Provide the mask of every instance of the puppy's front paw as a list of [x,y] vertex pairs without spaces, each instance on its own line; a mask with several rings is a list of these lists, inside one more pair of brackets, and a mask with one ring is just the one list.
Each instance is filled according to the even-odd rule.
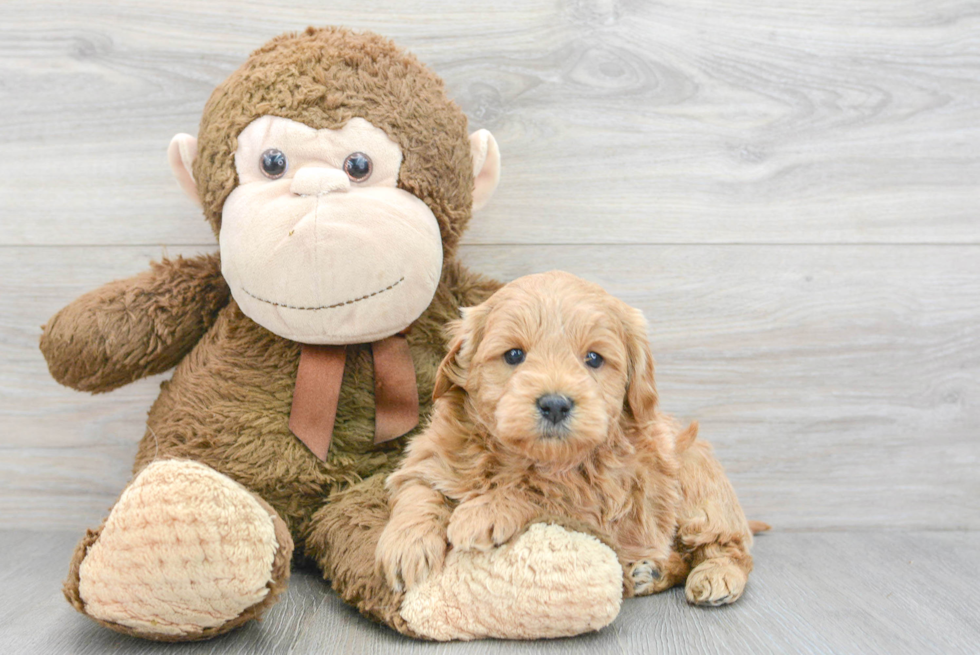
[[662,577],[660,571],[653,561],[649,560],[642,560],[631,564],[629,573],[633,586],[633,592],[635,596],[641,596],[651,594],[661,590],[658,587]]
[[523,527],[523,516],[506,505],[485,501],[482,497],[478,499],[464,502],[455,509],[450,517],[447,533],[448,542],[455,548],[464,551],[469,550],[487,551],[508,541]]
[[378,566],[382,569],[389,584],[394,591],[403,591],[423,581],[429,573],[438,571],[444,562],[447,546],[445,534],[440,530],[438,525],[428,524],[401,525],[391,521],[384,530],[379,540],[376,551],[376,559]]
[[747,574],[739,567],[726,558],[718,558],[705,560],[691,571],[686,582],[685,591],[688,602],[699,605],[716,606],[735,602],[743,594],[747,581]]

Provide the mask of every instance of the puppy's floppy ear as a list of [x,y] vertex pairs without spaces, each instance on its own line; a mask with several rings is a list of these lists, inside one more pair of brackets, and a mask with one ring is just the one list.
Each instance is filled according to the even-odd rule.
[[447,331],[452,337],[448,352],[437,369],[433,392],[433,400],[440,398],[455,386],[462,385],[465,377],[465,373],[460,366],[458,359],[463,343],[461,325],[462,321],[454,321],[447,325]]
[[486,301],[483,304],[469,308],[461,308],[463,318],[447,324],[447,332],[451,338],[448,352],[437,370],[433,393],[433,400],[440,398],[455,387],[464,388],[469,361],[476,349],[482,337],[486,316],[489,312]]
[[628,355],[628,376],[625,408],[632,416],[637,424],[645,424],[655,419],[658,400],[654,374],[654,362],[648,338],[648,324],[641,311],[627,306],[623,317]]

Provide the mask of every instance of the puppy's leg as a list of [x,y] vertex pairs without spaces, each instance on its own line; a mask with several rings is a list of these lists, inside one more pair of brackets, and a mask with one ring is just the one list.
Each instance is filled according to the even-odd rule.
[[626,597],[647,595],[664,591],[683,581],[687,574],[686,562],[672,549],[677,527],[677,512],[681,503],[680,486],[677,482],[678,465],[672,452],[664,452],[661,441],[640,441],[637,457],[640,483],[635,489],[629,501],[632,507],[627,517],[617,521],[614,529],[618,552],[624,570],[624,593]]
[[678,513],[678,526],[675,546],[690,569],[686,583],[686,597],[690,603],[715,606],[734,602],[742,595],[752,566],[752,559],[749,552],[752,542],[752,534],[730,482],[708,443],[698,439],[678,455],[680,466],[679,478],[682,496]]
[[450,514],[446,498],[423,482],[416,482],[403,485],[392,498],[392,511],[390,519],[380,537],[376,551],[377,564],[383,570],[390,585],[396,591],[407,589],[424,580],[430,571],[434,572],[441,569],[447,549],[446,529]]
[[[617,551],[624,569],[624,597],[641,596],[662,592],[674,586],[683,580],[687,572],[686,565],[682,557],[671,549],[671,529],[674,524],[674,511],[667,511],[662,518],[669,519],[669,525],[664,525],[659,521],[648,520],[644,521],[638,516],[626,521],[620,522],[620,528],[616,533]],[[671,498],[672,505],[676,505],[676,495]],[[646,516],[656,516],[649,509]]]
[[623,563],[624,577],[624,597],[643,596],[662,592],[684,582],[690,569],[689,565],[683,557],[676,552],[671,552],[666,560],[650,558],[631,561]]
[[454,548],[465,551],[470,550],[487,551],[508,541],[541,512],[530,504],[514,498],[508,498],[502,491],[493,491],[462,503],[455,509],[450,517],[447,532],[448,541]]

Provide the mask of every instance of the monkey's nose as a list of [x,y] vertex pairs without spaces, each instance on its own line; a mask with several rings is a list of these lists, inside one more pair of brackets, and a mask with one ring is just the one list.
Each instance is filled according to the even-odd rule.
[[306,166],[295,172],[290,188],[292,193],[303,196],[315,196],[338,191],[348,191],[350,187],[350,182],[346,173],[338,169],[319,166]]
[[574,404],[573,400],[567,396],[558,394],[547,394],[537,399],[537,407],[543,418],[552,424],[556,425],[564,421],[570,412]]

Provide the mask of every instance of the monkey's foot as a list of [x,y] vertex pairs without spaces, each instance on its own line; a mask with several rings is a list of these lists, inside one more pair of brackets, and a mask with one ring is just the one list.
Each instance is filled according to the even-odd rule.
[[168,460],[151,463],[130,484],[98,531],[90,531],[77,548],[65,586],[65,596],[78,610],[115,631],[156,640],[177,641],[211,638],[259,616],[286,587],[293,545],[286,525],[271,507],[236,482],[202,464],[185,460]]
[[685,592],[688,602],[699,605],[718,606],[735,602],[743,594],[747,581],[747,575],[744,569],[739,567],[728,558],[720,557],[706,560],[691,570],[685,585]]
[[452,550],[448,553],[443,569],[408,591],[401,607],[401,615],[416,634],[435,640],[468,640],[481,638],[528,639],[564,637],[599,630],[614,620],[620,608],[623,590],[623,571],[615,553],[594,537],[553,525],[538,522],[508,544],[486,552]]

